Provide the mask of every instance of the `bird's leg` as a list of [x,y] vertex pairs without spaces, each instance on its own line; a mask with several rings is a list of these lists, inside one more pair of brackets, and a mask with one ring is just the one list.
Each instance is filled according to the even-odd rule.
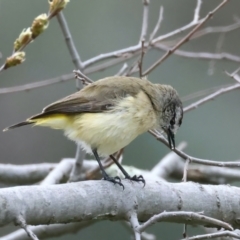
[[121,182],[121,180],[118,176],[114,177],[110,177],[106,172],[104,169],[98,154],[96,149],[93,149],[92,151],[98,163],[103,176],[103,179],[114,183],[114,184],[118,184],[123,187],[124,190],[124,186]]
[[121,171],[124,175],[126,179],[127,179],[138,182],[142,182],[144,185],[145,187],[145,180],[142,175],[136,176],[135,174],[132,178],[121,165],[115,158],[113,155],[110,155],[111,158]]

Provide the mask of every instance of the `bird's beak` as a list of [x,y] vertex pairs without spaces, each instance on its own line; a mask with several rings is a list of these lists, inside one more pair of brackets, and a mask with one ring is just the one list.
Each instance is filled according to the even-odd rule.
[[169,126],[167,129],[164,129],[166,134],[167,134],[168,139],[168,143],[171,149],[175,149],[175,136],[171,129],[170,128]]

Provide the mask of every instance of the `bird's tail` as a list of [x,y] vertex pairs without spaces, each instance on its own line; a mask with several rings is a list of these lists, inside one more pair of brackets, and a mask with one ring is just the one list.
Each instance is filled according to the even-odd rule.
[[3,132],[16,128],[23,126],[32,124],[36,124],[36,123],[38,120],[40,118],[46,115],[47,114],[41,113],[36,115],[35,115],[22,122],[12,125],[4,129],[3,128]]
[[6,128],[3,130],[4,132],[9,130],[12,129],[26,125],[33,124],[35,125],[33,126],[45,126],[50,127],[56,129],[65,129],[69,122],[69,117],[63,114],[49,113],[43,113],[45,112],[38,114],[33,116],[26,120],[22,122],[18,123]]
[[26,125],[32,124],[35,122],[31,121],[33,122],[27,121],[23,121],[25,122],[21,122],[17,124],[15,124],[4,129],[3,128],[3,132],[13,129],[19,127]]

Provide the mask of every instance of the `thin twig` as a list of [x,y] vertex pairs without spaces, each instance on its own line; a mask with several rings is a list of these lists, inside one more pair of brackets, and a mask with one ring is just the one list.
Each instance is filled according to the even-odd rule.
[[[175,152],[175,153],[181,157],[186,160],[189,159],[192,163],[196,163],[198,164],[214,166],[223,167],[240,167],[240,162],[223,162],[211,160],[196,158],[197,157],[193,157],[187,154],[182,151],[181,151],[176,148],[171,150]],[[168,147],[169,147],[168,142],[161,134],[156,131],[154,131],[150,130],[149,133],[155,137],[156,137],[157,140],[161,142]]]
[[17,92],[24,91],[30,91],[30,90],[42,87],[51,85],[57,83],[61,83],[69,81],[74,79],[74,75],[75,74],[71,73],[69,74],[68,74],[53,78],[36,82],[32,83],[30,83],[18,86],[4,88],[0,88],[0,94],[4,94]]
[[183,226],[183,237],[186,238],[187,238],[187,226],[189,225],[185,224]]
[[[59,12],[57,15],[57,19],[60,26],[65,39],[66,43],[67,46],[73,62],[76,68],[80,70],[84,69],[83,68],[83,65],[81,60],[80,55],[79,55],[70,32],[67,22],[62,12]],[[77,89],[79,90],[83,87],[80,81],[77,80],[76,83]]]
[[232,231],[223,231],[214,233],[198,235],[192,237],[188,237],[180,240],[197,240],[212,239],[222,237],[229,237],[237,239],[240,239],[240,235]]
[[60,183],[63,178],[67,178],[68,180],[71,171],[73,167],[73,162],[68,160],[69,159],[62,159],[59,164],[51,171],[41,183],[41,185],[47,185],[56,184]]
[[[188,169],[188,175],[187,173],[188,180],[200,183],[215,184],[227,184],[233,182],[239,181],[240,179],[240,169],[225,168],[221,168],[214,166],[210,166],[194,164],[191,164]],[[170,170],[169,173],[168,177],[171,177],[178,180],[182,178],[182,174],[184,170],[184,165],[185,167],[184,161],[178,156],[179,157],[169,161],[169,166],[165,166],[171,168],[171,172]]]
[[85,79],[83,80],[89,83],[92,83],[94,81],[92,80],[84,74],[79,70],[75,70],[73,71],[75,75],[75,77],[79,77]]
[[112,52],[101,54],[92,58],[89,59],[83,62],[83,67],[86,68],[92,65],[97,63],[97,62],[109,59],[116,58],[121,58],[122,62],[123,61],[133,56],[136,52],[140,52],[141,46],[140,44],[136,44],[138,45],[131,46],[124,49],[117,50]]
[[188,24],[184,26],[174,30],[173,31],[168,33],[164,35],[162,35],[153,40],[152,44],[155,44],[160,42],[173,36],[183,32],[200,23],[203,19],[199,19],[198,21],[195,20],[199,17],[197,17],[199,14],[201,6],[201,0],[197,0],[197,3],[194,12],[193,20]]
[[209,95],[208,96],[201,99],[200,100],[193,103],[183,109],[185,113],[197,108],[199,106],[207,102],[224,93],[226,93],[230,91],[232,91],[236,89],[240,88],[240,83],[236,83],[238,84],[231,85],[230,87],[223,88]]
[[223,2],[216,7],[213,11],[209,12],[203,20],[195,27],[181,40],[172,48],[167,52],[158,60],[143,73],[144,76],[148,75],[152,70],[153,70],[167,58],[177,49],[182,45],[187,42],[196,31],[209,19],[222,7],[230,0],[224,0]]
[[86,152],[81,148],[80,144],[77,144],[77,147],[75,159],[75,163],[71,171],[68,182],[74,182],[79,181],[80,175],[82,171],[83,161],[84,160],[86,156]]
[[135,240],[141,240],[141,235],[139,230],[138,230],[140,226],[138,220],[136,212],[132,212],[131,214],[130,212],[129,221],[130,223],[134,232]]
[[[225,33],[221,33],[218,39],[216,46],[216,51],[214,52],[218,53],[221,52],[222,47],[225,39]],[[209,66],[208,73],[209,75],[213,75],[214,73],[215,66],[216,62],[217,61],[213,59],[209,62]]]
[[240,21],[236,21],[238,22],[229,25],[223,26],[219,26],[207,27],[200,30],[195,33],[194,34],[191,38],[192,39],[198,38],[203,36],[207,34],[221,33],[225,33],[239,29],[240,25]]
[[190,159],[187,159],[185,163],[185,165],[183,171],[183,176],[182,180],[183,182],[187,182],[187,176],[188,168],[190,161]]
[[192,220],[198,221],[200,223],[204,225],[208,225],[209,224],[215,226],[221,227],[227,229],[225,230],[230,230],[232,231],[233,229],[231,225],[227,223],[214,218],[209,217],[202,214],[197,213],[193,212],[181,211],[177,211],[179,212],[163,212],[157,215],[155,215],[138,227],[138,231],[141,232],[143,231],[150,226],[156,223],[157,222],[166,221],[170,221],[178,219],[191,223]]
[[149,39],[149,43],[151,46],[151,43],[158,31],[160,29],[163,18],[163,10],[164,10],[163,6],[160,6],[159,17],[157,22],[153,31],[150,35]]
[[197,4],[195,9],[194,14],[193,22],[198,22],[200,17],[200,13],[202,2],[202,0],[197,0]]
[[[154,175],[156,175],[164,179],[168,178],[176,168],[176,163],[180,162],[181,165],[182,161],[182,160],[178,155],[173,152],[170,152],[166,155],[152,168],[151,173]],[[177,149],[184,150],[182,149],[186,148],[187,144],[186,142],[181,142],[177,147]],[[179,158],[181,159],[179,160],[178,160]]]
[[240,77],[237,73],[240,71],[240,67],[237,69],[232,73],[231,74],[225,71],[225,72],[228,76],[232,78],[239,83],[240,83]]
[[[196,52],[181,50],[175,50],[173,54],[183,57],[190,58],[202,59],[207,60],[227,60],[235,62],[240,62],[240,56],[235,55],[225,52],[218,53],[204,52]],[[153,48],[162,50],[166,51],[169,51],[171,48],[162,44],[157,44],[153,46],[155,47]]]
[[126,64],[125,62],[122,67],[120,69],[115,75],[115,76],[119,76],[123,75],[126,70],[127,70],[128,66],[127,62]]
[[204,95],[213,93],[223,88],[229,87],[233,85],[234,84],[226,84],[222,85],[209,88],[195,92],[192,93],[183,97],[181,97],[181,101],[183,102],[191,100],[195,98],[204,96]]
[[27,225],[25,220],[22,215],[19,215],[16,219],[15,223],[25,230],[28,236],[33,240],[39,240],[37,236],[36,236],[28,225]]
[[143,74],[143,59],[145,52],[144,48],[144,44],[145,40],[143,39],[142,38],[141,44],[142,48],[141,46],[141,51],[140,60],[138,61],[139,71],[139,77],[142,78],[143,76],[142,72]]
[[[68,234],[75,234],[81,230],[91,225],[95,224],[98,220],[90,220],[88,221],[75,222],[71,223],[59,224],[43,225],[31,226],[29,227],[40,239],[55,238]],[[27,240],[29,239],[26,233],[23,229],[20,229],[0,237],[0,240]]]
[[[156,240],[156,236],[153,234],[148,233],[146,232],[142,232],[141,235],[141,239],[144,240]],[[132,234],[132,227],[130,223],[126,221],[123,221],[121,222],[123,227],[125,227],[126,230],[132,235],[133,235],[132,238],[136,235]]]
[[141,44],[142,39],[146,39],[147,32],[148,26],[149,12],[149,8],[150,0],[143,0],[143,11],[142,26],[140,37],[139,44]]

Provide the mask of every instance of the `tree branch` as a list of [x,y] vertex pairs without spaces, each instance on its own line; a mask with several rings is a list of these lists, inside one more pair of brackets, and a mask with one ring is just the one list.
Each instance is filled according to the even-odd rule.
[[[108,182],[102,180],[100,181],[87,181],[76,183],[42,186],[33,186],[9,188],[0,189],[0,206],[1,210],[0,215],[0,225],[3,226],[14,221],[16,217],[21,213],[28,224],[34,225],[38,224],[63,223],[78,222],[95,219],[127,220],[129,215],[129,211],[136,211],[138,220],[142,222],[146,221],[152,216],[165,211],[178,211],[203,212],[206,216],[225,221],[226,223],[230,224],[235,228],[240,226],[238,218],[240,216],[239,201],[240,188],[222,185],[218,186],[206,185],[202,185],[190,182],[184,183],[171,183],[148,180],[144,189],[141,184],[136,183],[132,183],[127,180],[122,181],[125,187],[124,191],[119,187]],[[180,218],[176,218],[170,222],[193,224],[202,224],[195,219],[187,220]],[[209,226],[216,227],[216,224],[209,224]],[[161,198],[158,197],[161,192]]]
[[204,19],[192,30],[182,39],[172,48],[158,60],[143,73],[144,76],[148,75],[152,70],[153,70],[167,58],[177,49],[182,45],[187,42],[196,31],[209,19],[222,7],[230,0],[223,0],[221,4],[218,5],[215,9],[208,13]]

